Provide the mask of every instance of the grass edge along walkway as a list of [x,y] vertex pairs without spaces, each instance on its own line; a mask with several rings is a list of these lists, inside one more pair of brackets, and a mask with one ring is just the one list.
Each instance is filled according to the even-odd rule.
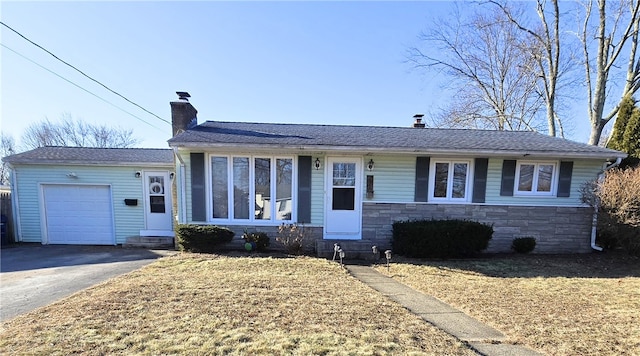
[[483,355],[492,356],[512,355],[517,356],[531,356],[540,354],[528,348],[522,346],[502,343],[506,338],[501,332],[479,321],[435,298],[424,294],[376,271],[369,266],[357,265],[344,265],[351,275],[365,284],[392,300],[398,303],[421,318],[467,344],[473,349]]

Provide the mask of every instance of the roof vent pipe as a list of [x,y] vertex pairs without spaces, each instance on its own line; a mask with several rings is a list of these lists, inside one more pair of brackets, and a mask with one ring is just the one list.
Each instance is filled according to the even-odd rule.
[[424,114],[416,114],[413,116],[414,120],[413,127],[416,128],[424,128],[425,126],[424,122],[423,124],[422,121],[422,117],[423,119]]

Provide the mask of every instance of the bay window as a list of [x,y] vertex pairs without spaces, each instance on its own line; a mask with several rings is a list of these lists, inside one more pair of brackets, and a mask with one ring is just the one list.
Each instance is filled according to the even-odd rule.
[[292,221],[293,175],[293,158],[282,157],[218,156],[210,156],[211,202],[212,218],[242,222],[258,221],[267,222]]

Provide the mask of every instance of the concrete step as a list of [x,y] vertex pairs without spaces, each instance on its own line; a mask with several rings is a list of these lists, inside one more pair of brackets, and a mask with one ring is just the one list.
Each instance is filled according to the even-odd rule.
[[123,245],[123,247],[135,247],[139,248],[160,249],[173,249],[175,246],[173,237],[167,237],[145,236],[132,236],[127,238],[126,242]]

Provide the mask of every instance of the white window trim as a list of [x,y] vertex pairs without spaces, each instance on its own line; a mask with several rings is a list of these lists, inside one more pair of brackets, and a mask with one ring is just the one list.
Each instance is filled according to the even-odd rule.
[[[277,226],[283,223],[291,223],[297,221],[297,174],[297,156],[259,154],[257,155],[243,154],[224,154],[210,153],[207,155],[206,175],[207,221],[211,223],[231,225]],[[275,163],[277,159],[291,159],[292,163],[292,209],[291,220],[268,220],[256,219],[252,212],[255,205],[255,158],[267,158],[271,159],[271,166],[275,168]],[[249,158],[249,219],[237,219],[233,218],[233,158]],[[213,202],[211,161],[212,157],[223,157],[227,158],[228,206],[228,218],[213,218]],[[276,169],[271,169],[270,174],[270,178],[273,190],[275,193],[275,181]],[[277,209],[275,200],[272,204],[274,209]]]
[[[428,201],[432,202],[466,203],[471,201],[472,193],[472,182],[471,178],[473,177],[473,160],[449,158],[432,158],[430,164],[429,171],[428,194]],[[463,163],[467,164],[467,172],[465,184],[465,197],[461,198],[443,197],[434,197],[435,189],[435,182],[436,164],[438,163],[447,163],[451,166],[456,163]],[[453,180],[453,169],[449,169],[449,175],[447,181],[447,195],[449,196],[452,190]]]
[[[557,188],[559,176],[558,170],[559,165],[559,161],[517,161],[514,183],[514,196],[541,197],[552,197],[557,195]],[[539,169],[539,165],[553,165],[553,170],[551,180],[551,188],[549,192],[537,192],[537,188]],[[532,191],[519,191],[520,170],[522,165],[534,165],[534,174],[532,184]]]

